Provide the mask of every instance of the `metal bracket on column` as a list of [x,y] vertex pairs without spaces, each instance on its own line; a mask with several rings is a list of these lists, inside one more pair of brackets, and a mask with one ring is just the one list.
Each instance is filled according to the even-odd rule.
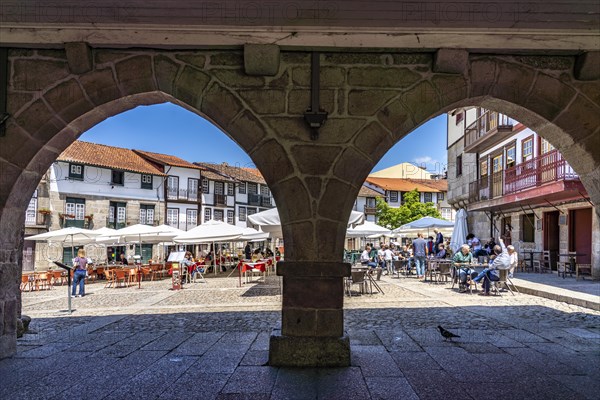
[[582,198],[586,201],[593,207],[595,207],[594,203],[590,201],[589,197],[584,196],[581,192],[582,191],[578,191],[578,192]]
[[556,209],[560,214],[564,214],[565,213],[549,201],[546,199],[545,201],[552,207]]
[[10,115],[7,111],[8,75],[8,48],[0,48],[0,136],[4,136],[6,128],[5,124],[8,119]]
[[320,109],[320,53],[314,51],[311,56],[311,107],[304,113],[304,118],[311,130],[311,140],[317,140],[319,133],[319,129],[324,123],[327,118],[328,113]]

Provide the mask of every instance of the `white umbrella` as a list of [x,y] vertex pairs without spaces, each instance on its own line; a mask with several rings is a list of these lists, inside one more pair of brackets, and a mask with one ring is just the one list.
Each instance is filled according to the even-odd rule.
[[177,236],[173,240],[177,243],[194,243],[223,242],[239,239],[243,234],[243,228],[233,225],[228,224],[222,221],[210,220],[192,229]]
[[440,219],[432,217],[427,216],[403,225],[393,230],[393,233],[405,233],[403,234],[416,233],[425,230],[429,233],[429,229],[434,229],[434,228],[451,230],[454,226],[453,222]]
[[71,244],[81,245],[93,242],[95,237],[99,235],[96,231],[92,230],[74,227],[70,227],[52,231],[28,237],[27,240],[54,242],[68,242]]
[[388,229],[380,226],[372,222],[368,221],[364,221],[364,223],[348,229],[346,235],[348,237],[364,237],[371,236],[378,237],[382,235],[389,234],[392,232]]
[[466,237],[468,233],[467,220],[467,213],[464,209],[460,209],[456,214],[454,230],[453,230],[451,238],[450,247],[455,254],[462,245],[466,243]]
[[245,228],[243,228],[243,233],[241,237],[239,239],[241,240],[253,242],[267,240],[270,236],[269,232],[265,232],[249,227]]
[[[269,232],[275,237],[283,237],[279,214],[277,208],[274,208],[247,216],[247,224],[250,226],[256,226],[261,228],[265,232]],[[364,222],[364,214],[356,211],[352,211],[348,223],[349,226],[353,226],[361,224]]]

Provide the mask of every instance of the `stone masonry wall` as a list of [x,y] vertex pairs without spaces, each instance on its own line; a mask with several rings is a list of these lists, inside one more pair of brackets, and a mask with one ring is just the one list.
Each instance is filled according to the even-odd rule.
[[[301,302],[307,284],[336,298],[343,294],[331,291],[346,272],[339,266],[348,216],[359,189],[370,170],[393,145],[412,130],[434,116],[460,106],[477,105],[509,114],[532,128],[556,146],[581,177],[594,202],[600,204],[600,134],[600,82],[575,80],[575,57],[556,57],[464,54],[456,65],[447,66],[443,57],[435,58],[432,53],[325,53],[321,55],[320,107],[330,113],[315,142],[302,116],[310,105],[310,53],[282,51],[273,76],[246,75],[242,51],[192,51],[91,49],[91,67],[76,75],[63,50],[13,49],[9,51],[8,118],[5,137],[0,137],[0,234],[1,238],[0,261],[0,357],[14,352],[14,321],[19,305],[17,300],[24,210],[35,187],[51,163],[80,134],[106,118],[139,105],[171,101],[212,120],[247,152],[263,175],[279,207],[286,247],[286,259],[295,262],[319,262],[318,267],[298,267],[309,279],[296,279],[292,274],[284,277],[284,321],[294,322],[293,332],[314,332],[317,326],[327,325],[326,331],[338,335],[343,329],[341,301],[328,301],[330,310]],[[331,270],[322,267],[330,262]],[[323,278],[313,279],[314,272]]]

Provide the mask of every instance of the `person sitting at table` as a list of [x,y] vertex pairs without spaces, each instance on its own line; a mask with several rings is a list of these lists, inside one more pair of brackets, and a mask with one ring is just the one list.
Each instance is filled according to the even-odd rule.
[[181,284],[182,286],[186,280],[187,275],[190,273],[190,270],[193,264],[194,264],[193,259],[191,252],[188,251],[187,250],[181,263],[182,268],[181,269],[182,273]]
[[271,257],[275,256],[274,255],[271,249],[267,247],[265,250],[265,255],[267,258]]
[[439,243],[441,244],[438,244],[438,251],[435,255],[436,258],[442,259],[446,258],[446,251],[445,246],[443,243]]
[[361,255],[360,259],[361,265],[367,266],[371,268],[377,268],[377,263],[371,260],[370,254],[371,248],[367,245]]
[[281,251],[280,253],[279,247],[276,247],[275,251],[275,255],[279,257],[281,256]]
[[489,296],[490,286],[492,281],[499,281],[499,269],[510,269],[510,258],[508,251],[503,241],[500,237],[499,240],[500,246],[496,245],[493,249],[494,257],[488,268],[486,268],[472,280],[479,283],[483,279],[485,279],[483,283],[484,291],[480,295]]
[[452,265],[455,267],[458,274],[459,288],[459,292],[465,292],[468,284],[467,282],[468,278],[472,279],[477,276],[477,272],[467,266],[472,263],[473,257],[467,244],[463,244],[460,250],[454,256],[452,260]]
[[251,259],[252,253],[251,246],[249,241],[245,247],[244,252],[244,256],[247,260]]
[[262,258],[262,255],[260,251],[260,248],[256,248],[258,249],[255,249],[252,255],[251,259],[253,263],[256,262]]
[[129,263],[124,253],[121,253],[120,256],[120,262],[124,265],[128,265]]

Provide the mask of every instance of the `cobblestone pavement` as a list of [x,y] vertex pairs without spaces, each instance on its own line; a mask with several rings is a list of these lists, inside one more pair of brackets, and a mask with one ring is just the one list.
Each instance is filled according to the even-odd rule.
[[[65,313],[67,288],[57,287],[51,291],[23,293],[23,313],[32,316],[31,329],[36,332],[19,339],[17,356],[0,361],[0,398],[32,399],[89,398],[176,399],[405,399],[481,399],[506,397],[536,399],[597,399],[600,388],[600,312],[524,294],[485,297],[458,293],[447,284],[424,283],[412,278],[382,278],[380,285],[385,293],[346,297],[345,323],[352,345],[352,367],[336,369],[287,369],[266,366],[270,330],[280,324],[281,290],[280,277],[269,276],[266,283],[252,283],[239,288],[237,277],[207,277],[207,283],[191,283],[180,291],[169,290],[169,280],[144,282],[141,288],[104,288],[101,282],[87,285],[85,298],[73,298],[73,315]],[[453,341],[444,341],[436,329],[439,324],[461,336]]]

